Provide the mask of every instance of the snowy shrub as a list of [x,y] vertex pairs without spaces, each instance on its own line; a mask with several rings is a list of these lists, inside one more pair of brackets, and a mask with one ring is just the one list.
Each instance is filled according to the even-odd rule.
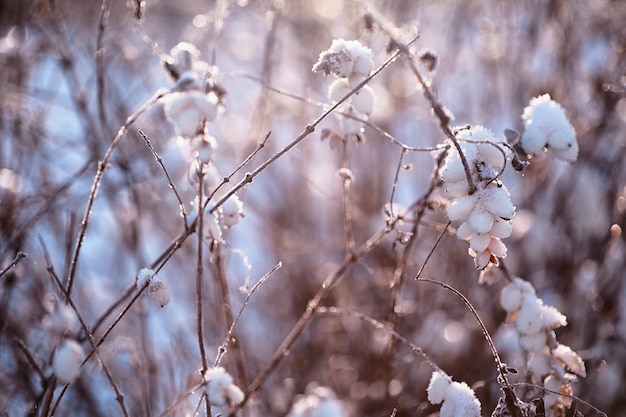
[[0,21],[0,416],[230,416],[349,417],[409,416],[474,417],[583,417],[618,415],[625,408],[622,393],[626,371],[625,245],[626,173],[623,134],[626,115],[623,45],[626,9],[615,2],[501,2],[496,7],[476,2],[344,1],[60,2],[35,0],[2,4]]

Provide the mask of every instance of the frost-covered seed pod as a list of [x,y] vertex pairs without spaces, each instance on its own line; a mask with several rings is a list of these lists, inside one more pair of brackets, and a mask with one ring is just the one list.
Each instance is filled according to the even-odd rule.
[[573,163],[578,157],[578,145],[575,131],[568,119],[563,108],[558,103],[551,99],[550,94],[546,94],[531,99],[529,105],[524,109],[522,117],[524,124],[525,130],[521,138],[521,144],[526,153],[533,155],[539,154],[547,147],[556,157]]
[[188,91],[172,94],[164,99],[165,103],[164,109],[167,119],[174,124],[177,134],[186,138],[193,138],[198,132],[199,127],[202,120],[212,121],[217,117],[218,109],[218,97],[213,93],[205,94],[199,91]]

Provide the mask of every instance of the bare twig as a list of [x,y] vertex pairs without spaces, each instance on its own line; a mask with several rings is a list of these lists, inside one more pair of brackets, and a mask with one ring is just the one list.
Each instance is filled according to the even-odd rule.
[[105,94],[104,55],[105,51],[103,43],[104,34],[108,24],[108,20],[110,13],[110,8],[109,0],[102,0],[101,11],[97,33],[96,50],[95,56],[97,80],[98,113],[102,129],[107,126],[105,108],[104,102]]
[[[180,213],[183,219],[184,226],[184,230],[188,229],[187,215],[185,207],[179,194],[166,168],[162,159],[155,149],[152,144],[142,130],[138,130],[138,132],[142,137],[158,163],[162,169],[165,174],[168,181],[168,185],[170,189],[172,189],[177,199],[179,206]],[[202,184],[201,182],[198,184]]]
[[233,335],[236,326],[246,307],[254,293],[258,290],[273,273],[282,267],[282,261],[277,264],[257,282],[248,292],[243,304],[229,329],[229,330],[222,344],[218,349],[218,352],[215,359],[214,364],[215,367],[219,365],[223,357],[227,351],[227,348]]
[[7,272],[17,265],[21,260],[27,257],[26,253],[20,251],[20,252],[17,253],[15,257],[10,264],[1,271],[0,272],[0,278],[4,276]]

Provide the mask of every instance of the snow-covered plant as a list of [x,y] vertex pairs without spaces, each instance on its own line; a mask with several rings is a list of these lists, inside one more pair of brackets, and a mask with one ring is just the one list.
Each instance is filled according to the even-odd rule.
[[212,405],[220,407],[231,406],[239,404],[244,400],[244,394],[238,386],[234,384],[232,376],[221,367],[214,367],[206,371],[203,376],[206,386],[206,393],[211,404]]
[[574,129],[560,104],[551,99],[549,93],[530,99],[529,105],[524,109],[522,117],[525,129],[521,138],[521,144],[525,152],[531,155],[535,155],[548,151],[556,157],[569,162],[574,162],[578,157],[579,149]]
[[[534,287],[528,282],[520,278],[516,278],[502,289],[500,295],[500,304],[509,315],[509,321],[515,323],[515,328],[519,336],[520,345],[527,355],[527,368],[534,383],[543,382],[544,388],[554,391],[572,395],[571,383],[579,376],[586,377],[586,371],[584,363],[578,354],[569,347],[557,341],[553,330],[559,327],[567,325],[567,318],[555,308],[551,306],[546,306],[541,299],[537,297]],[[544,399],[546,407],[555,409],[571,406],[571,398],[546,392]]]
[[344,417],[346,414],[332,389],[322,386],[316,386],[307,390],[307,394],[296,398],[287,417]]
[[[372,51],[355,40],[334,39],[328,50],[322,52],[312,69],[315,72],[321,72],[325,75],[333,74],[338,78],[328,87],[328,97],[334,104],[344,97],[370,74],[374,67]],[[348,116],[341,118],[342,127],[346,135],[356,135],[362,131],[363,127],[362,120],[366,120],[373,111],[375,102],[375,94],[370,86],[364,85],[340,107],[340,110]]]
[[471,195],[463,159],[454,147],[450,147],[440,174],[448,194],[453,199],[447,210],[450,221],[461,221],[456,234],[460,239],[468,241],[470,245],[469,252],[474,258],[476,269],[484,269],[490,264],[498,264],[498,258],[506,257],[507,249],[501,239],[510,236],[512,231],[512,219],[515,213],[515,206],[511,203],[509,191],[499,178],[508,158],[505,148],[497,142],[492,132],[480,125],[466,129],[462,128],[457,130],[457,135],[463,155],[467,163],[471,177],[476,189]]
[[56,350],[53,355],[52,366],[53,372],[57,379],[64,384],[69,384],[77,375],[85,355],[84,351],[80,344],[74,340],[70,339],[65,339],[62,343]]
[[439,417],[480,417],[481,405],[475,395],[474,391],[464,382],[456,382],[449,376],[442,371],[434,371],[431,376],[430,382],[427,388],[428,399],[431,404],[435,405],[443,403],[440,410]]

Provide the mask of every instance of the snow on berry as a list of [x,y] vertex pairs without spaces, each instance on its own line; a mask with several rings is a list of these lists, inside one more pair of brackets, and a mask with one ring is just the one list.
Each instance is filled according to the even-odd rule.
[[536,155],[547,149],[558,158],[566,161],[573,162],[577,159],[579,150],[575,131],[568,119],[564,110],[560,104],[551,99],[550,94],[545,94],[531,99],[529,105],[524,109],[522,117],[525,129],[521,138],[521,144],[527,154]]
[[444,400],[446,392],[452,381],[451,378],[442,371],[434,371],[431,376],[431,378],[427,390],[428,399],[430,403],[434,405],[439,404]]
[[244,394],[239,387],[234,384],[232,376],[221,367],[214,367],[206,371],[203,376],[206,383],[206,391],[210,404],[217,406],[230,406],[240,404],[244,398]]
[[185,138],[193,138],[200,130],[202,121],[212,121],[217,117],[218,111],[218,98],[216,94],[212,92],[207,95],[200,91],[192,90],[194,91],[177,92],[167,96],[164,100],[164,109],[166,117],[174,126],[178,135]]
[[82,362],[85,356],[83,348],[75,340],[66,339],[62,344],[55,352],[53,357],[52,364],[53,372],[57,379],[63,383],[68,384],[75,378],[79,371]]

